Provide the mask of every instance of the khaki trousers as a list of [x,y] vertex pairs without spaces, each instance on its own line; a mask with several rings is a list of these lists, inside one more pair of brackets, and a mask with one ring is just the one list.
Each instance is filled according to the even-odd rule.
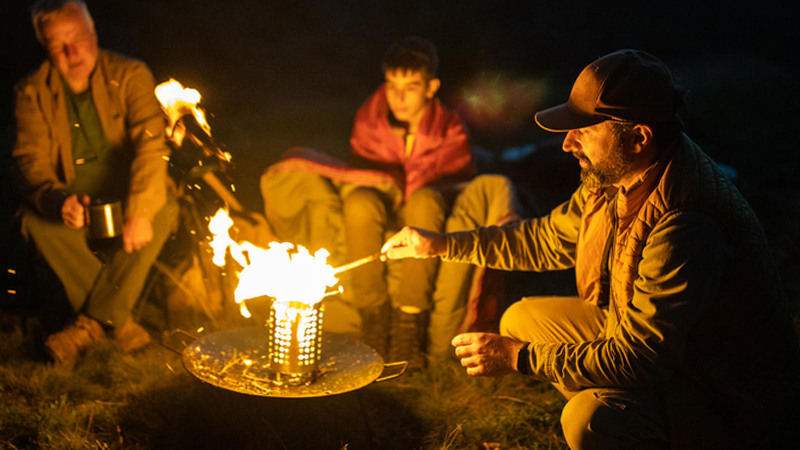
[[[485,268],[477,268],[472,264],[442,261],[439,267],[429,320],[428,353],[437,357],[453,356],[453,348],[450,343],[459,332],[463,332],[462,325],[467,314],[468,303],[474,275],[476,270],[485,270]],[[514,186],[508,178],[500,175],[489,174],[475,177],[456,198],[445,225],[445,232],[452,232],[472,230],[477,228],[500,224],[519,218],[517,201]]]
[[[390,216],[385,200],[377,190],[365,187],[359,187],[353,191],[344,199],[343,206],[346,246],[348,259],[352,261],[380,252],[388,231],[393,229],[398,230],[404,226],[410,226],[435,231],[444,231],[446,204],[443,193],[429,188],[422,188],[415,190],[394,217]],[[391,301],[394,308],[409,306],[424,311],[429,309],[439,259],[405,259],[396,262],[400,267],[400,285],[393,292]],[[386,277],[386,264],[376,262],[363,265],[350,271],[350,283],[354,305],[357,309],[369,309],[376,308],[390,300]]]
[[[429,312],[428,341],[428,353],[438,357],[451,356],[453,351],[450,341],[459,332],[466,315],[473,274],[477,268],[471,264],[442,261],[435,259],[421,260],[407,259],[398,261],[390,261],[385,264],[371,263],[351,271],[350,286],[352,301],[356,308],[375,307],[389,300],[389,292],[393,293],[393,307],[414,306]],[[398,214],[398,223],[431,230],[451,232],[468,230],[502,223],[518,216],[518,207],[514,187],[510,180],[500,175],[481,175],[470,181],[456,197],[445,221],[448,199],[437,191],[425,188],[415,191],[403,209]],[[378,252],[386,237],[385,230],[393,224],[387,214],[387,208],[376,191],[366,188],[358,188],[344,199],[344,211],[348,260],[353,260]]]
[[[652,389],[642,388],[596,388],[577,391],[569,391],[559,384],[553,384],[568,400],[562,413],[561,422],[565,438],[571,449],[668,449],[666,419],[658,397]],[[560,342],[573,343],[595,339],[603,329],[607,312],[577,297],[528,297],[514,304],[504,313],[500,324],[501,334],[526,342]]]
[[74,311],[83,313],[108,326],[122,326],[129,317],[139,297],[149,271],[164,243],[170,235],[178,210],[177,202],[169,196],[168,201],[153,219],[153,240],[141,249],[130,254],[119,248],[114,249],[106,263],[101,262],[87,244],[85,229],[72,229],[60,223],[44,219],[31,209],[25,208],[22,212],[21,232],[26,240],[33,243],[62,283]]

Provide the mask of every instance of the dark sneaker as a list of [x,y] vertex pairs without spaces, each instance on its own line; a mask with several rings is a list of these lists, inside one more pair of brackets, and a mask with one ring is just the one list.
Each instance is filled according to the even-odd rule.
[[393,310],[389,350],[390,361],[394,362],[399,361],[408,361],[408,370],[418,370],[426,367],[426,360],[424,343],[425,341],[427,313],[410,314],[398,309]]
[[115,329],[114,334],[114,342],[126,352],[131,352],[145,346],[150,343],[151,339],[149,333],[142,327],[133,320],[129,318],[121,328]]
[[74,323],[68,326],[61,331],[49,336],[45,343],[45,348],[52,359],[59,365],[69,367],[73,367],[77,362],[81,354],[89,345],[106,339],[106,333],[100,323],[86,316],[81,314]]

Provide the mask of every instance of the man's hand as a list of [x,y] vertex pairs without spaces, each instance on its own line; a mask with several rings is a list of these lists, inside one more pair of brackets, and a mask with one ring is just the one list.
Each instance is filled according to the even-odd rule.
[[498,334],[484,333],[462,333],[453,338],[451,343],[455,348],[455,355],[461,359],[461,365],[467,368],[467,374],[473,376],[487,376],[494,377],[503,376],[516,371],[518,353],[525,343]]
[[123,248],[127,253],[131,253],[136,250],[139,250],[151,241],[153,237],[153,232],[151,220],[144,217],[132,217],[123,225]]
[[380,251],[390,259],[415,258],[426,258],[442,256],[447,252],[447,243],[444,234],[406,226],[399,232],[387,240]]
[[79,229],[86,225],[86,208],[90,202],[90,198],[86,195],[70,195],[64,202],[61,209],[61,216],[64,223],[67,226],[74,229]]

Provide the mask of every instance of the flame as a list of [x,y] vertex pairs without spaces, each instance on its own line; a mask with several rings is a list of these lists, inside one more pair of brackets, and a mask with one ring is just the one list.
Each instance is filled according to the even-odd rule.
[[224,209],[219,209],[209,222],[209,229],[213,235],[210,245],[213,251],[213,263],[220,267],[224,265],[227,252],[243,268],[239,273],[239,283],[234,292],[235,302],[240,305],[240,311],[246,318],[251,316],[243,301],[262,296],[268,296],[275,299],[275,303],[284,305],[290,315],[301,313],[289,307],[290,303],[297,302],[307,305],[313,305],[320,302],[326,295],[327,288],[335,286],[338,282],[333,267],[327,263],[328,251],[322,248],[312,255],[302,246],[295,247],[292,243],[271,242],[268,249],[260,248],[249,242],[237,243],[231,238],[229,230],[233,225],[233,221]]
[[190,113],[194,116],[197,122],[204,131],[211,137],[210,126],[206,120],[205,112],[197,106],[202,97],[197,90],[184,87],[181,83],[174,79],[159,84],[155,89],[155,94],[169,120],[169,125],[168,130],[172,130],[175,124],[183,116]]

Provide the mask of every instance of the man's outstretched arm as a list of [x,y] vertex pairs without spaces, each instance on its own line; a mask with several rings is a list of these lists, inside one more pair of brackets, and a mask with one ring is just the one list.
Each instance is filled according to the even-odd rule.
[[444,256],[447,252],[447,242],[445,234],[406,226],[401,231],[390,237],[382,247],[381,252],[391,259],[416,258],[418,259]]

